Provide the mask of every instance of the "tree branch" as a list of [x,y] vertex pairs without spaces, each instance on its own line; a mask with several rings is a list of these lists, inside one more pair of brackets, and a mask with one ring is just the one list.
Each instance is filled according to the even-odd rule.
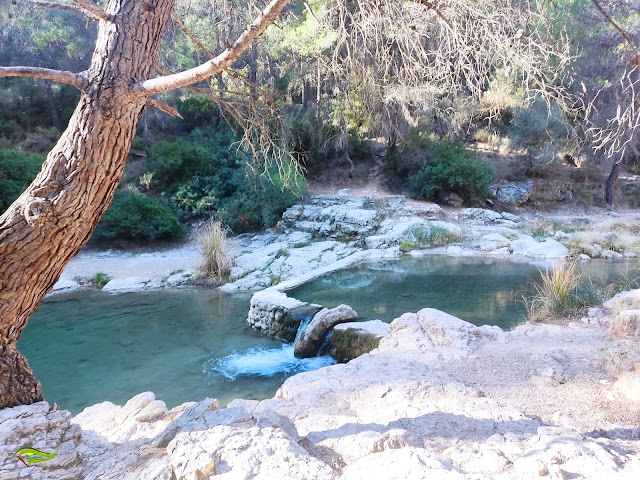
[[44,0],[31,0],[31,3],[36,6],[48,8],[53,8],[55,9],[71,11],[85,15],[88,13],[83,9],[76,5],[66,4]]
[[109,20],[109,16],[103,11],[95,6],[90,4],[83,0],[72,0],[75,4],[75,5],[56,2],[55,1],[41,0],[30,0],[33,5],[48,8],[55,8],[55,9],[71,11],[82,14],[90,19],[98,21],[101,19],[105,20]]
[[74,86],[82,91],[85,87],[85,78],[80,74],[67,71],[62,71],[36,67],[29,67],[15,66],[13,67],[0,67],[0,77],[25,77],[50,80]]
[[591,0],[591,1],[605,18],[621,35],[635,54],[636,58],[640,58],[640,52],[627,32],[619,26],[605,10],[597,0]]
[[84,0],[72,0],[73,2],[86,11],[88,16],[91,16],[97,20],[101,20],[110,21],[110,16],[106,12],[94,5]]
[[229,68],[242,54],[265,30],[278,16],[289,0],[271,0],[260,16],[255,19],[230,47],[216,57],[201,65],[179,73],[153,79],[138,83],[133,86],[134,92],[150,95],[169,91],[202,81],[216,74]]
[[157,100],[152,98],[147,98],[147,104],[169,115],[170,116],[179,118],[183,119],[178,110]]
[[196,44],[196,46],[202,50],[210,59],[214,59],[214,56],[204,44],[189,30],[181,19],[177,15],[173,10],[171,16],[172,18],[185,35]]
[[452,25],[445,15],[437,8],[435,4],[428,0],[411,0],[417,3],[426,6],[430,10],[434,11],[439,18],[446,24],[451,31],[455,31]]

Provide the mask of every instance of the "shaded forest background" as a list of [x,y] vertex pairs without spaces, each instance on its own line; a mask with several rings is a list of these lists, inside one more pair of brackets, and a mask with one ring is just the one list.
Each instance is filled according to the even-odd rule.
[[[639,103],[635,91],[639,83],[640,7],[633,1],[558,0],[537,2],[481,0],[463,10],[457,1],[442,2],[430,9],[403,7],[401,19],[383,8],[375,17],[358,2],[335,3],[313,0],[291,3],[280,20],[230,70],[199,86],[164,95],[163,102],[176,109],[182,119],[148,107],[142,118],[126,172],[112,205],[94,233],[94,241],[114,242],[171,239],[185,234],[185,224],[218,215],[236,234],[275,225],[282,212],[307,192],[307,180],[314,185],[359,186],[372,181],[417,198],[443,202],[452,193],[468,205],[485,205],[490,185],[536,179],[564,195],[539,193],[534,203],[558,200],[605,206],[606,177],[625,171],[640,174],[637,131]],[[2,78],[0,82],[0,211],[4,211],[30,183],[69,119],[80,95],[74,87],[39,80]],[[97,28],[75,13],[35,7],[24,0],[13,0],[0,6],[0,65],[28,65],[81,72],[89,64]],[[241,32],[260,6],[259,2],[179,0],[156,65],[159,74],[194,67]],[[640,185],[632,181],[618,182],[617,204],[640,207]],[[487,17],[492,9],[504,18],[499,21]]]

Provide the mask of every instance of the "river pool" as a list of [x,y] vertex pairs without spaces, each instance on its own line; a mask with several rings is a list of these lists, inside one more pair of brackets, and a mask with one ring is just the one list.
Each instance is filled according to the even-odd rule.
[[[98,291],[86,291],[48,297],[33,315],[23,333],[19,345],[42,384],[46,399],[75,414],[87,406],[107,400],[121,405],[137,393],[150,390],[170,407],[189,401],[212,397],[218,398],[222,406],[234,398],[261,399],[271,397],[287,377],[301,371],[314,369],[334,363],[329,357],[300,360],[294,358],[292,346],[249,330],[245,325],[251,294],[228,294],[215,290],[189,289],[166,289],[141,293],[114,294]],[[287,293],[297,298],[330,307],[343,303],[351,305],[362,318],[390,321],[403,313],[426,307],[438,308],[477,324],[495,324],[507,328],[523,320],[524,309],[518,300],[539,277],[538,269],[530,264],[483,258],[430,256],[419,258],[404,257],[393,261],[369,263],[321,277]],[[591,261],[580,266],[595,280],[607,282],[623,268],[620,264]]]

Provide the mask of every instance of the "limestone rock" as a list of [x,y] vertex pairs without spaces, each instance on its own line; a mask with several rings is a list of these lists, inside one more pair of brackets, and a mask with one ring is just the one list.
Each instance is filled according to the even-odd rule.
[[529,180],[524,182],[513,182],[496,186],[496,196],[499,201],[506,204],[520,206],[528,201],[533,191],[533,181]]
[[275,289],[271,288],[255,293],[251,299],[250,308],[247,319],[247,323],[250,327],[276,337],[290,334],[290,328],[285,325],[287,311],[309,305],[296,299],[288,297],[286,294]]
[[55,283],[52,289],[49,293],[50,294],[63,293],[67,293],[78,290],[83,287],[75,281],[62,279]]
[[357,318],[357,313],[350,307],[346,305],[341,305],[332,309],[324,309],[317,313],[311,322],[300,335],[296,343],[294,352],[297,358],[309,358],[317,355],[324,341],[324,339],[329,330],[339,323],[343,323]]
[[374,349],[379,345],[380,339],[386,335],[390,329],[390,324],[378,320],[363,322],[352,322],[336,325],[333,330],[330,341],[330,355],[339,362],[344,363],[349,361]]
[[110,280],[102,289],[103,291],[118,293],[142,291],[146,289],[151,281],[151,278],[147,277],[128,277],[126,278],[119,278]]
[[640,288],[635,290],[622,292],[617,294],[611,299],[603,303],[605,308],[612,310],[616,313],[626,310],[640,310]]
[[503,337],[504,333],[500,328],[487,326],[478,327],[446,313],[432,308],[425,308],[416,313],[406,313],[392,322],[389,334],[380,340],[379,350],[383,351],[401,348],[410,350],[429,351],[442,347],[452,348],[464,352],[469,352],[485,339]]
[[459,208],[464,204],[464,199],[457,194],[453,192],[443,192],[445,191],[439,193],[438,198],[439,202],[452,207]]
[[[51,409],[47,402],[39,402],[34,404],[8,408],[0,410],[0,478],[5,479],[15,478],[40,480],[53,479],[65,479],[81,478],[80,458],[77,448],[83,438],[80,428],[71,424],[71,415],[68,411]],[[30,467],[25,467],[14,455],[18,449],[24,447],[33,447],[49,452],[53,452],[58,448],[58,453],[49,461]]]
[[619,260],[623,258],[622,254],[612,250],[603,250],[601,254],[600,255],[601,258],[615,260]]
[[640,309],[638,310],[626,310],[619,313],[614,319],[610,328],[610,334],[619,340],[628,337],[640,337]]
[[640,373],[634,372],[624,372],[614,384],[613,387],[614,391],[622,395],[632,402],[640,405]]

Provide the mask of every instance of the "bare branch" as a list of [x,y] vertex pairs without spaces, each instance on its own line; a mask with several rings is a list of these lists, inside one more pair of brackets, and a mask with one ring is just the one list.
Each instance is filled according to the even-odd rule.
[[202,81],[216,74],[229,68],[242,54],[265,30],[272,23],[286,5],[289,0],[271,0],[260,16],[256,18],[232,45],[219,55],[204,64],[179,73],[134,84],[133,91],[150,95],[169,91]]
[[82,14],[83,15],[87,15],[87,11],[76,5],[66,4],[44,0],[31,0],[31,3],[35,5],[40,7],[51,8],[62,10],[71,11]]
[[306,9],[311,16],[315,21],[317,25],[321,25],[320,21],[319,20],[313,11],[311,7],[307,1],[306,0],[303,2]]
[[147,104],[169,115],[170,116],[178,118],[183,119],[178,110],[157,100],[152,98],[147,98]]
[[85,78],[80,74],[67,71],[62,71],[36,67],[31,67],[15,66],[13,67],[0,67],[0,77],[25,77],[50,80],[74,86],[82,91],[85,87]]
[[177,15],[173,10],[171,16],[172,18],[185,35],[195,43],[197,47],[201,49],[209,58],[214,59],[215,57],[197,37],[188,29],[184,23]]
[[94,5],[84,0],[71,0],[80,7],[87,12],[86,14],[97,20],[101,20],[110,21],[110,16],[105,12],[101,9]]
[[597,0],[590,0],[596,7],[608,22],[618,31],[634,53],[636,58],[640,58],[640,51],[626,31],[620,27],[604,9]]
[[90,4],[83,0],[72,0],[75,4],[68,4],[45,0],[30,0],[32,4],[42,7],[77,12],[93,20],[98,21],[101,19],[105,20],[109,20],[109,16],[103,11],[95,6]]

